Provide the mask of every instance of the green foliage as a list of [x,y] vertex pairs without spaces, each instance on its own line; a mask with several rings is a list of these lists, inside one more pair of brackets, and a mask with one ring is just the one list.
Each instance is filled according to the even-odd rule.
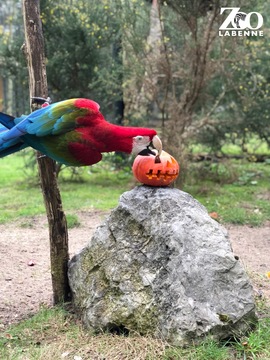
[[[118,73],[122,73],[122,65],[113,57],[112,45],[118,41],[120,28],[117,8],[114,2],[105,0],[91,3],[79,0],[68,2],[46,0],[41,2],[41,17],[43,24],[47,62],[47,73],[49,92],[54,102],[67,98],[82,97],[93,98],[100,103],[105,114],[113,111],[114,103],[120,97],[122,86],[121,78]],[[21,114],[29,111],[28,90],[28,73],[24,56],[20,48],[23,43],[23,29],[21,7],[19,0],[13,0],[14,10],[8,9],[3,22],[11,21],[10,30],[4,25],[1,33],[1,21],[0,25],[0,72],[5,78],[13,80],[13,100],[16,104],[16,113]],[[22,95],[24,100],[19,101]],[[18,25],[18,31],[14,30]]]
[[7,109],[16,115],[21,115],[25,110],[29,103],[29,97],[28,74],[26,66],[26,61],[22,50],[22,46],[24,41],[22,16],[21,7],[21,3],[16,0],[8,0],[4,3],[1,3],[0,8],[0,75],[3,81],[5,94],[4,99],[0,99],[5,111]]
[[132,55],[128,52],[126,47],[131,45],[133,49],[138,48],[141,52],[143,40],[147,37],[148,27],[144,25],[149,23],[149,14],[141,19],[145,5],[144,1],[118,1],[107,0],[88,2],[78,0],[66,3],[59,1],[46,0],[42,2],[42,17],[46,46],[48,82],[53,101],[65,98],[80,97],[88,97],[94,99],[101,104],[102,111],[108,120],[115,122],[115,102],[123,100],[123,92],[126,84],[129,80],[129,73],[136,63],[133,59],[130,64],[129,59]]
[[222,71],[216,74],[211,81],[207,81],[206,88],[209,100],[211,95],[218,97],[222,89],[226,90],[224,95],[212,117],[217,120],[214,126],[207,126],[199,132],[197,137],[198,141],[211,146],[214,151],[220,150],[224,144],[229,143],[236,144],[241,147],[242,152],[248,152],[247,144],[253,139],[255,134],[270,147],[270,117],[269,100],[270,92],[268,64],[270,59],[270,55],[267,47],[269,36],[268,30],[270,25],[269,18],[269,9],[263,1],[252,1],[247,4],[243,4],[241,8],[247,12],[252,11],[256,11],[262,14],[264,21],[263,27],[264,33],[264,37],[239,37],[234,39],[230,38],[219,38],[219,44],[217,43],[213,49],[211,56],[219,61],[226,59],[226,54],[222,53],[225,47],[229,53],[229,58],[224,63]]
[[212,164],[207,162],[191,164],[187,177],[186,182],[183,189],[190,193],[204,205],[210,213],[217,212],[219,221],[226,223],[243,224],[249,224],[255,226],[259,226],[270,218],[270,207],[268,191],[270,178],[270,166],[266,163],[251,163],[244,161],[238,160]]
[[48,58],[47,68],[47,72],[51,95],[56,100],[73,97],[88,97],[93,98],[98,101],[104,100],[104,96],[110,105],[114,100],[116,94],[108,93],[111,89],[121,85],[116,81],[117,77],[113,68],[115,65],[112,61],[111,45],[115,40],[118,35],[119,27],[113,8],[106,1],[90,3],[82,1],[76,1],[69,4],[47,0],[42,2],[42,18],[46,43],[46,54]]

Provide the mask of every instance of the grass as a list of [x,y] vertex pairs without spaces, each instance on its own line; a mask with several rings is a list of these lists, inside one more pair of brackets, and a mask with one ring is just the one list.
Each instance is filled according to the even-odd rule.
[[[269,192],[270,174],[270,162],[260,163],[251,163],[239,160],[231,161],[216,163],[205,162],[194,164],[190,164],[188,173],[183,190],[188,192],[203,204],[209,212],[217,212],[219,221],[223,223],[246,224],[258,227],[270,218],[270,196]],[[68,222],[70,227],[79,226],[79,221],[76,214],[77,210],[87,210],[91,209],[110,210],[116,206],[120,195],[131,188],[132,175],[129,167],[127,171],[116,172],[110,164],[105,162],[104,164],[98,164],[90,168],[84,168],[77,170],[78,174],[74,175],[74,169],[65,168],[60,174],[59,181],[64,210],[68,215]],[[13,155],[0,160],[0,223],[12,221],[22,217],[31,217],[36,215],[45,214],[42,195],[38,183],[36,172],[25,167],[25,158],[20,155]]]
[[[99,165],[91,168],[91,174],[89,168],[80,169],[80,174],[75,177],[68,168],[64,169],[60,174],[59,181],[63,205],[66,212],[71,214],[68,217],[75,216],[77,210],[96,209],[107,210],[111,209],[117,205],[119,197],[124,191],[128,190],[128,183],[131,179],[124,173],[117,173],[109,168],[103,168]],[[12,221],[24,216],[29,217],[45,213],[42,194],[38,183],[37,172],[26,167],[24,157],[19,154],[0,159],[0,181],[1,185],[0,192],[0,223]],[[70,218],[71,223],[75,222]]]
[[218,218],[222,223],[247,224],[254,226],[261,226],[265,221],[270,219],[270,193],[269,189],[270,177],[270,163],[251,163],[238,160],[232,161],[210,164],[212,163],[199,163],[192,166],[191,173],[188,177],[185,185],[184,190],[190,193],[205,206],[210,213],[214,212],[218,213]]
[[134,334],[126,336],[107,333],[99,334],[93,334],[84,330],[79,322],[62,307],[47,308],[43,306],[36,315],[16,325],[11,326],[0,334],[0,358],[8,360],[23,360],[29,359],[33,360],[78,359],[139,360],[213,360],[246,359],[270,359],[270,319],[265,317],[261,318],[256,329],[248,335],[236,340],[219,344],[211,339],[206,339],[201,345],[182,348],[172,346],[164,341]]
[[[226,138],[228,139],[221,148],[220,151],[221,153],[234,156],[238,155],[243,156],[243,155],[248,156],[249,154],[256,155],[270,155],[270,150],[266,141],[261,140],[258,136],[254,134],[250,136],[244,146],[243,145],[243,137],[237,137],[236,133],[232,138],[232,134]],[[206,153],[208,154],[213,152],[213,149],[209,146],[203,144],[197,143],[190,146],[190,150],[194,154],[201,153],[199,154]],[[243,147],[245,148],[245,154],[243,154]]]

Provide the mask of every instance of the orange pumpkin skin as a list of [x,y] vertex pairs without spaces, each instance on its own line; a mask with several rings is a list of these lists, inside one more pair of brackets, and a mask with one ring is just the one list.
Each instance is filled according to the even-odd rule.
[[157,162],[158,158],[154,155],[144,156],[138,155],[135,159],[132,167],[133,173],[136,179],[140,182],[144,184],[157,187],[162,186],[167,186],[177,179],[179,172],[179,165],[176,160],[176,159],[163,150],[159,158],[161,162]]

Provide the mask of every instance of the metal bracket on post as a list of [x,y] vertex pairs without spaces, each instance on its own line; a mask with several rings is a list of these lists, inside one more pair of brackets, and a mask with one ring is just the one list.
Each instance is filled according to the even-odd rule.
[[45,98],[41,97],[31,97],[31,108],[35,108],[35,110],[36,110],[41,107],[45,107],[51,104],[52,102],[51,98],[49,97]]

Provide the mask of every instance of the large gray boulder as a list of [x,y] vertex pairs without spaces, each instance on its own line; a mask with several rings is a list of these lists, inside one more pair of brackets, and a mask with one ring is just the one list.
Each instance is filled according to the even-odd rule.
[[96,230],[87,247],[71,259],[69,266],[69,278],[75,307],[87,327],[95,330],[134,331],[162,338],[176,345],[199,341],[207,334],[211,334],[216,340],[246,332],[256,320],[252,286],[237,257],[233,254],[226,230],[209,216],[205,208],[188,194],[177,189],[141,186],[121,195],[118,206]]

